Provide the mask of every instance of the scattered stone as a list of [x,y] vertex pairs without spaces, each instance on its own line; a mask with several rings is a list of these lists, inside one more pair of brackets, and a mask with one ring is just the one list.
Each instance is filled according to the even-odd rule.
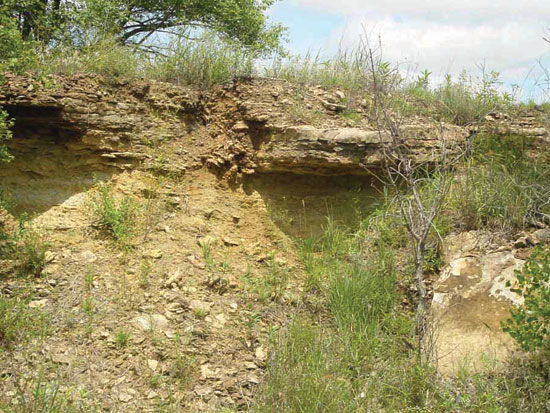
[[174,339],[175,338],[177,334],[176,331],[171,329],[168,329],[164,331],[164,332],[167,338],[172,339]]
[[54,363],[59,364],[63,364],[68,365],[71,363],[71,359],[68,355],[61,353],[54,353],[53,355],[52,353],[51,359]]
[[239,121],[234,125],[233,130],[233,131],[238,132],[245,132],[249,130],[249,128],[247,124],[243,121]]
[[146,251],[142,254],[143,258],[159,259],[162,258],[163,254],[163,253],[161,250],[157,249],[154,250]]
[[260,381],[258,377],[254,375],[249,375],[248,377],[248,381],[253,384],[260,384]]
[[210,314],[210,313],[212,305],[213,304],[198,300],[193,300],[190,302],[190,306],[191,310],[195,311],[200,312],[206,315]]
[[91,251],[87,250],[85,251],[80,254],[82,260],[89,264],[93,263],[97,260],[97,256]]
[[118,397],[120,401],[126,403],[130,402],[133,398],[133,395],[130,394],[125,392],[121,392]]
[[46,251],[44,255],[45,262],[47,263],[51,263],[55,261],[56,259],[56,254],[50,251]]
[[322,101],[323,106],[328,110],[331,111],[338,113],[342,112],[346,110],[346,106],[341,104],[326,102],[328,101]]
[[173,286],[173,284],[176,284],[176,286],[178,282],[181,278],[181,273],[179,269],[172,274],[170,276],[165,282],[164,285],[165,288],[169,288]]
[[150,369],[154,372],[157,370],[159,362],[158,361],[153,359],[149,359],[148,361],[147,359],[147,364]]
[[223,237],[222,240],[226,246],[236,246],[240,245],[238,241],[233,240],[227,237]]
[[48,303],[48,299],[42,299],[40,300],[36,300],[32,301],[27,305],[31,308],[42,308]]
[[198,238],[197,243],[201,248],[203,248],[207,246],[212,246],[216,244],[216,238],[209,235],[205,236],[200,238]]
[[532,237],[536,244],[550,242],[550,229],[539,229],[532,234]]
[[211,387],[207,385],[198,385],[200,386],[195,386],[194,390],[195,394],[201,397],[204,397],[210,395],[213,391],[212,387]]
[[264,361],[267,359],[267,355],[262,345],[255,350],[255,355],[260,361]]
[[152,331],[157,329],[164,330],[168,327],[168,322],[167,318],[163,315],[159,314],[155,314],[151,315],[140,316],[135,319],[138,326],[144,331]]
[[245,368],[248,370],[253,370],[258,368],[258,366],[253,362],[245,362]]
[[336,98],[340,100],[340,101],[344,101],[346,98],[345,94],[341,91],[336,91],[335,94]]

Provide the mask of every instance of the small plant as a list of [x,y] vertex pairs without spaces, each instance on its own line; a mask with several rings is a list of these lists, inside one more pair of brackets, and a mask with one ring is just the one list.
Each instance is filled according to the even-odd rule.
[[96,221],[96,225],[109,233],[119,247],[126,250],[131,248],[130,240],[136,235],[136,230],[138,211],[137,205],[133,199],[128,196],[123,197],[120,201],[116,200],[112,192],[112,184],[99,182],[96,184],[97,194],[91,199],[92,215]]
[[82,310],[89,316],[91,317],[93,314],[96,308],[95,303],[92,297],[87,297],[82,301],[81,306]]
[[141,263],[139,274],[140,280],[140,286],[143,288],[147,288],[150,284],[150,277],[153,267],[152,262],[148,261],[147,261]]
[[30,337],[45,335],[49,323],[46,314],[37,309],[32,309],[28,307],[28,300],[15,297],[10,297],[0,294],[0,349],[11,349],[15,345],[24,341]]
[[121,349],[126,347],[129,343],[130,337],[131,337],[131,333],[127,330],[123,328],[120,328],[116,333],[115,338],[115,342],[117,346],[117,347]]
[[550,329],[550,246],[539,246],[534,249],[529,259],[521,270],[516,271],[517,281],[513,284],[509,281],[506,286],[511,287],[511,291],[522,296],[524,303],[510,310],[511,317],[503,323],[504,330],[509,333],[524,350],[533,351],[543,348],[549,349]]
[[178,333],[175,338],[175,358],[172,372],[174,377],[178,379],[182,385],[182,386],[186,386],[190,382],[193,369],[195,362],[194,357],[183,354],[181,350],[182,342],[181,337]]
[[59,383],[47,380],[40,374],[37,378],[24,385],[17,385],[17,391],[15,396],[9,404],[5,404],[0,396],[0,411],[8,413],[75,413],[85,411],[92,411],[85,403],[82,399],[75,404],[68,394],[61,392]]
[[17,271],[19,276],[26,276],[31,275],[36,277],[40,275],[46,264],[46,253],[49,249],[50,245],[38,231],[31,228],[23,229],[19,239],[17,252],[18,256],[18,267]]
[[193,308],[193,314],[198,318],[204,318],[208,315],[208,311],[203,307],[200,306]]
[[205,260],[206,268],[209,272],[213,272],[216,270],[216,266],[214,260],[212,256],[212,243],[207,241],[204,241],[201,246],[204,260]]
[[91,290],[96,276],[95,272],[92,266],[87,264],[85,272],[85,284],[88,290]]

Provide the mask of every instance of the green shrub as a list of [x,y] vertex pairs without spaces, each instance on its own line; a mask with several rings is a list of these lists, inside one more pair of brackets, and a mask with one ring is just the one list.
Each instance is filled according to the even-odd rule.
[[91,199],[91,205],[92,215],[98,227],[106,231],[120,248],[128,250],[131,246],[130,241],[136,234],[136,230],[138,214],[138,207],[134,200],[128,196],[124,196],[120,201],[116,199],[112,192],[112,184],[99,182],[96,185],[96,192]]
[[508,281],[508,287],[523,298],[524,302],[520,305],[510,310],[511,316],[503,325],[505,331],[509,333],[524,350],[533,351],[543,347],[549,350],[550,328],[550,246],[540,246],[533,249],[531,256],[522,269],[516,272],[517,281],[512,285]]
[[8,162],[12,160],[12,156],[9,152],[7,146],[2,143],[7,140],[11,139],[12,135],[10,128],[13,126],[13,122],[8,118],[8,114],[0,107],[0,162]]

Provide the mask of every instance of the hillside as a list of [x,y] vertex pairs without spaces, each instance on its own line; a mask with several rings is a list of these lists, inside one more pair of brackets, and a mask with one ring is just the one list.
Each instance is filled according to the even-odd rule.
[[[500,328],[512,305],[523,302],[510,286],[535,247],[549,242],[546,169],[520,174],[523,168],[547,162],[550,134],[545,112],[532,108],[509,116],[495,111],[474,125],[459,125],[424,114],[410,114],[400,126],[412,163],[436,169],[442,141],[449,142],[448,156],[465,153],[454,168],[449,200],[438,217],[436,234],[429,235],[426,275],[436,371],[414,366],[414,311],[417,293],[411,278],[408,234],[382,178],[388,162],[384,151],[392,134],[369,121],[369,102],[357,101],[347,106],[346,90],[313,86],[299,86],[277,79],[239,79],[207,90],[147,80],[109,81],[100,76],[49,76],[46,80],[8,74],[0,90],[0,105],[15,122],[8,147],[14,161],[0,165],[1,188],[14,200],[2,210],[4,232],[14,235],[5,242],[0,283],[0,405],[8,411],[296,411],[296,402],[307,411],[400,411],[417,406],[425,411],[493,411],[528,411],[548,404],[548,388],[541,388],[525,410],[525,399],[506,400],[506,385],[521,393],[523,382],[505,382],[509,357],[525,357],[511,337]],[[320,353],[317,370],[298,358]],[[308,390],[330,405],[307,405]],[[454,382],[466,369],[473,375],[463,383]],[[353,291],[353,282],[364,276],[370,281]],[[391,390],[375,388],[381,374]],[[29,407],[38,399],[51,410]],[[378,301],[384,310],[369,318]],[[490,382],[482,391],[476,380]],[[351,337],[365,324],[363,335]],[[500,374],[503,382],[489,381]]]

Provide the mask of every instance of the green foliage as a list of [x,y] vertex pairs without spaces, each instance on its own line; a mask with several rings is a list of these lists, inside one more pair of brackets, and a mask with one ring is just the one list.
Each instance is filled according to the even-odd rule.
[[105,36],[88,45],[86,45],[76,48],[71,45],[64,44],[42,56],[43,64],[42,71],[46,73],[61,73],[70,75],[75,73],[94,74],[99,74],[110,80],[126,79],[138,76],[139,66],[143,65],[141,52],[134,47],[121,45],[114,37]]
[[27,276],[31,275],[36,277],[40,276],[46,264],[46,253],[49,249],[50,245],[41,233],[32,228],[24,228],[19,235],[16,248],[17,264],[17,272],[19,276]]
[[108,183],[97,182],[96,187],[97,191],[91,199],[91,205],[92,215],[95,220],[98,227],[106,231],[113,239],[118,247],[122,249],[127,249],[131,248],[131,240],[136,234],[136,229],[138,213],[138,207],[134,200],[128,196],[124,196],[121,200],[117,200],[112,193],[112,185]]
[[550,213],[550,207],[547,202],[550,192],[550,169],[544,161],[531,158],[529,154],[529,142],[523,137],[513,135],[501,137],[489,135],[480,135],[474,141],[473,156],[464,163],[464,174],[457,175],[452,185],[449,202],[446,207],[448,215],[453,216],[466,229],[476,229],[489,226],[513,231],[531,225]]
[[215,84],[223,83],[238,77],[249,77],[254,71],[254,54],[237,42],[219,38],[215,33],[205,32],[196,40],[191,41],[184,37],[175,39],[169,46],[167,54],[155,56],[146,68],[146,76],[173,83],[188,85],[198,85],[204,87],[209,87]]
[[[540,246],[533,249],[531,256],[522,269],[516,272],[517,281],[510,290],[520,295],[524,301],[521,305],[514,307],[510,310],[511,316],[503,325],[504,330],[510,334],[524,350],[533,351],[547,346],[546,350],[550,350],[548,347],[550,335],[550,246]],[[508,287],[513,286],[508,281]]]
[[127,330],[123,328],[120,328],[116,333],[115,338],[115,342],[118,348],[125,348],[129,343],[129,342],[131,335],[130,331]]
[[265,76],[284,79],[294,84],[301,85],[320,85],[329,88],[338,87],[354,95],[360,95],[366,93],[371,83],[371,75],[368,69],[368,55],[362,46],[351,50],[339,49],[335,57],[323,58],[320,54],[314,55],[308,53],[304,56],[279,57],[273,60],[270,66],[265,67]]
[[284,293],[287,287],[289,279],[288,269],[276,261],[274,255],[270,255],[265,263],[267,267],[267,273],[260,277],[251,277],[247,275],[243,276],[243,280],[245,285],[245,289],[257,297],[259,301],[265,303],[280,300]]
[[[24,40],[20,31],[17,20],[14,16],[14,10],[16,10],[15,1],[8,0],[0,4],[0,79],[3,72],[8,71],[19,73],[31,66],[36,62],[36,57],[33,52],[34,42]],[[17,2],[20,5],[25,2]],[[2,136],[0,130],[0,137]]]
[[12,127],[13,123],[9,120],[8,115],[5,111],[0,108],[0,162],[10,162],[13,158],[9,152],[7,146],[3,142],[7,140],[11,139],[12,135],[10,128]]
[[[405,344],[412,331],[412,324],[399,312],[393,253],[385,248],[369,254],[361,250],[354,234],[340,229],[329,221],[325,235],[317,240],[306,240],[301,248],[301,256],[308,274],[314,274],[306,282],[310,283],[308,293],[317,295],[321,301],[321,312],[329,317],[318,322],[308,320],[306,316],[300,316],[284,331],[275,343],[273,361],[268,367],[266,382],[257,407],[258,411],[320,412],[331,411],[354,412],[384,405],[390,411],[399,411],[398,403],[386,405],[386,401],[376,401],[386,390],[379,381],[384,375],[386,360],[407,365],[411,356]],[[409,392],[412,383],[397,384],[401,392]]]
[[467,125],[481,120],[490,112],[509,109],[513,102],[513,97],[499,91],[500,82],[498,73],[493,71],[489,73],[482,72],[481,77],[475,77],[464,71],[456,80],[450,75],[446,75],[442,84],[432,88],[429,81],[430,72],[424,71],[414,82],[403,82],[403,88],[397,95],[393,104],[399,111],[405,114],[420,114],[430,116],[460,125]]
[[170,0],[160,2],[152,0],[141,0],[133,4],[120,0],[86,0],[82,9],[77,16],[81,26],[91,32],[95,31],[102,35],[113,35],[120,39],[121,43],[142,45],[147,40],[159,32],[180,34],[179,30],[200,28],[214,31],[222,37],[237,41],[252,50],[264,53],[280,50],[280,44],[284,29],[279,25],[269,23],[265,13],[275,0],[189,0],[184,1]]
[[16,345],[25,341],[30,338],[38,336],[44,336],[47,330],[49,323],[46,314],[37,309],[32,309],[28,307],[29,299],[15,296],[11,297],[0,293],[0,350],[7,350],[11,349]]
[[[0,411],[7,413],[63,413],[92,412],[99,411],[89,405],[82,399],[75,402],[70,394],[64,393],[61,391],[59,383],[44,379],[41,374],[36,379],[30,380],[25,387],[18,386],[16,395],[11,402],[5,403],[0,395]],[[84,396],[85,392],[81,391],[80,396]]]

